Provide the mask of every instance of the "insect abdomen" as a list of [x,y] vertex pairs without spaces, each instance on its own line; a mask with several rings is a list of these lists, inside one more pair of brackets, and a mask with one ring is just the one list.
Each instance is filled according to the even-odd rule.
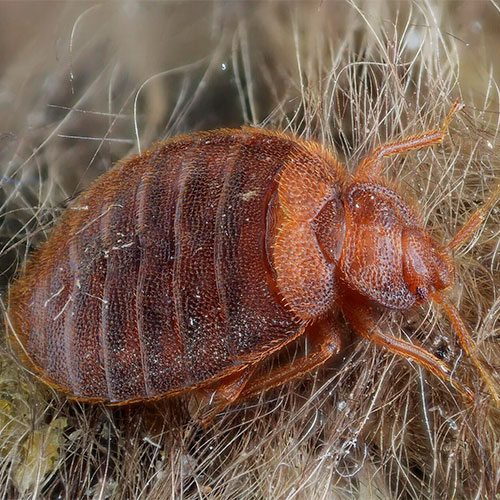
[[92,185],[66,213],[47,241],[30,261],[25,276],[12,289],[11,313],[16,331],[28,357],[47,381],[78,397],[116,402],[149,398],[197,386],[235,368],[238,358],[262,354],[297,333],[304,325],[283,304],[277,293],[266,251],[266,225],[277,177],[294,146],[291,140],[274,134],[245,131],[221,131],[177,139],[157,146],[153,151],[121,163]]

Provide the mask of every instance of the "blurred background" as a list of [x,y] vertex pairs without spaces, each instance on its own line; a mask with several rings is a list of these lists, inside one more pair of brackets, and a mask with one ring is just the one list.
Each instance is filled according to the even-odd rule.
[[[257,1],[143,2],[128,0],[117,3],[67,2],[0,2],[0,284],[5,322],[8,326],[8,284],[22,268],[30,251],[43,241],[65,204],[121,158],[145,150],[155,142],[186,132],[247,124],[286,131],[321,142],[334,150],[351,174],[362,156],[380,142],[438,127],[457,98],[467,106],[453,122],[444,145],[388,161],[387,177],[416,207],[439,242],[450,238],[500,181],[499,133],[500,5],[493,1]],[[384,330],[423,343],[451,363],[479,393],[474,403],[468,406],[457,392],[415,366],[347,333],[346,349],[338,359],[314,373],[226,411],[206,430],[196,420],[198,399],[194,394],[152,405],[113,409],[73,402],[41,385],[17,362],[3,334],[0,353],[0,498],[122,499],[135,498],[240,499],[371,499],[496,498],[500,481],[499,417],[473,368],[467,364],[445,318],[433,308],[426,307],[404,314],[384,314]],[[496,208],[473,240],[456,254],[457,282],[452,294],[493,373],[498,372],[500,319],[500,210]],[[263,370],[308,348],[300,341]]]

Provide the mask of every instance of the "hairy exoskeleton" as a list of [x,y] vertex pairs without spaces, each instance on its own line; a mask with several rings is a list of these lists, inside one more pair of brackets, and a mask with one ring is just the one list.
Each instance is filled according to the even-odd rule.
[[[441,142],[451,117],[461,108],[455,103],[442,128],[380,146],[363,159],[351,179],[333,155],[318,144],[281,133],[246,127],[196,133],[171,139],[142,154],[120,162],[85,191],[73,202],[82,209],[66,211],[46,242],[32,256],[25,271],[10,290],[10,334],[22,358],[49,384],[80,400],[124,404],[161,398],[199,389],[215,391],[213,414],[227,405],[309,372],[341,350],[340,311],[356,332],[392,352],[411,359],[460,390],[469,399],[474,393],[452,377],[451,367],[424,348],[383,332],[374,318],[380,309],[407,310],[428,300],[441,305],[448,316],[466,355],[475,363],[497,404],[498,398],[492,379],[477,357],[470,332],[445,292],[453,283],[453,252],[474,233],[500,194],[500,186],[448,244],[440,247],[432,240],[414,211],[383,179],[384,158]],[[265,377],[252,377],[260,362],[304,333],[318,347],[304,358],[281,367]]]
[[[452,377],[452,370],[447,363],[422,347],[383,332],[374,319],[375,309],[406,310],[424,302],[433,301],[444,309],[466,355],[473,361],[497,404],[499,400],[493,381],[475,354],[475,345],[468,328],[445,293],[454,283],[454,268],[452,252],[467,240],[479,226],[500,194],[498,187],[489,200],[472,215],[462,229],[444,247],[436,244],[408,204],[393,190],[385,186],[382,176],[384,158],[442,142],[451,117],[464,106],[455,103],[441,128],[380,146],[361,161],[353,178],[328,187],[328,171],[317,175],[323,180],[311,186],[310,180],[295,170],[288,180],[286,170],[280,181],[280,228],[274,244],[274,259],[280,291],[297,316],[310,322],[305,334],[317,345],[317,349],[305,358],[247,385],[239,397],[247,397],[296,377],[322,364],[340,350],[341,329],[334,318],[334,309],[339,308],[354,330],[364,337],[389,350],[414,361],[458,389],[469,399],[474,395],[470,389]],[[296,203],[297,210],[291,209],[293,196],[303,196],[311,188],[319,191],[315,199],[329,200],[325,203]],[[314,212],[321,206],[320,213]]]

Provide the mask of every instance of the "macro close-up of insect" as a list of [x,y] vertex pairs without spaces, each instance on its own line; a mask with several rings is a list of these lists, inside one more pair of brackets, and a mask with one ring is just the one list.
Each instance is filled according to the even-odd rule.
[[[340,311],[356,332],[388,350],[412,360],[459,389],[466,397],[473,398],[471,390],[452,378],[452,368],[423,347],[386,334],[374,320],[373,309],[406,310],[430,299],[443,307],[465,353],[477,366],[496,401],[497,396],[486,370],[476,356],[472,335],[444,291],[453,285],[453,250],[463,244],[481,223],[498,194],[477,211],[451,241],[441,247],[431,240],[414,210],[383,180],[384,158],[442,142],[450,119],[462,106],[455,104],[442,127],[380,146],[362,160],[352,179],[348,178],[336,158],[319,144],[260,129],[222,130],[183,136],[157,145],[152,150],[121,162],[74,201],[47,241],[30,260],[26,273],[11,290],[12,339],[20,344],[20,351],[46,382],[78,399],[120,404],[157,398],[211,385],[220,408],[309,372],[342,350]],[[260,361],[304,333],[316,347],[310,354],[259,379],[251,376]]]
[[500,125],[499,8],[496,1],[331,0],[236,2],[14,2],[0,3],[0,306],[3,320],[0,335],[0,500],[20,499],[201,500],[415,500],[495,498],[500,490]]

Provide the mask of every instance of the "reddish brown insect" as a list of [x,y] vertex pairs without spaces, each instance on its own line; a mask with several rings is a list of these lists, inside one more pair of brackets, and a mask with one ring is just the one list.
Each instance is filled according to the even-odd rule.
[[[12,287],[10,312],[13,334],[26,357],[45,381],[77,398],[118,404],[161,397],[212,385],[222,406],[290,380],[315,368],[341,349],[337,314],[340,310],[358,333],[390,351],[408,357],[451,384],[451,367],[422,347],[382,333],[373,320],[373,308],[405,310],[430,299],[443,306],[466,354],[474,361],[494,396],[493,384],[474,353],[474,344],[468,329],[443,291],[453,284],[452,252],[473,233],[493,203],[495,196],[471,217],[463,229],[444,248],[435,245],[412,209],[381,178],[384,157],[442,142],[450,117],[461,107],[455,104],[442,128],[378,147],[361,162],[353,178],[348,179],[334,156],[317,144],[272,132],[250,128],[199,133],[170,140],[143,154],[121,162],[83,193],[57,224],[48,241],[33,255],[24,276]],[[311,354],[260,379],[251,378],[257,363],[304,333],[319,347]],[[453,381],[466,396],[471,390]]]

